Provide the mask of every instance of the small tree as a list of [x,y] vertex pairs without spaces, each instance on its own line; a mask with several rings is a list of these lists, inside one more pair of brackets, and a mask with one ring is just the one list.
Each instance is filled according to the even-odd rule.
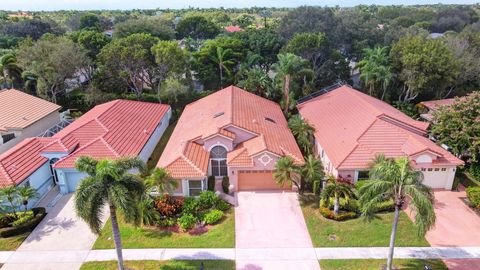
[[95,234],[100,234],[102,221],[101,222],[102,210],[106,203],[109,207],[109,210],[111,219],[112,231],[118,262],[118,270],[124,270],[122,248],[117,216],[117,209],[123,213],[126,221],[139,225],[142,217],[140,206],[140,200],[144,193],[144,185],[139,177],[128,172],[133,169],[143,169],[144,165],[142,161],[137,158],[123,158],[115,160],[104,159],[99,161],[89,157],[80,157],[76,163],[76,169],[89,175],[81,181],[75,194],[75,209],[79,217],[84,220]]
[[18,219],[18,216],[16,210],[16,204],[18,193],[18,188],[19,187],[11,185],[13,186],[8,186],[1,189],[0,192],[0,197],[5,198],[9,203],[13,214],[16,219]]
[[145,183],[147,187],[148,188],[154,190],[154,191],[159,193],[160,195],[166,193],[171,193],[177,188],[178,184],[178,182],[174,179],[172,177],[168,171],[166,169],[157,167],[153,169],[150,175],[146,178]]
[[327,186],[323,190],[321,194],[321,198],[325,203],[330,204],[330,200],[333,196],[334,204],[334,214],[337,215],[339,214],[340,206],[340,198],[344,198],[347,200],[355,195],[351,185],[340,181],[336,177],[329,175],[327,179]]
[[291,157],[285,156],[278,159],[275,165],[275,170],[273,176],[275,180],[279,186],[284,186],[287,184],[294,184],[298,189],[301,193],[302,187],[301,189],[300,174],[300,166],[296,165],[294,161]]
[[384,155],[378,155],[374,161],[370,173],[370,180],[365,183],[359,190],[362,215],[370,219],[375,215],[376,205],[386,199],[393,199],[395,206],[394,218],[390,240],[390,245],[387,264],[387,269],[391,270],[392,266],[394,247],[399,219],[400,211],[404,205],[407,198],[410,200],[409,206],[415,211],[415,223],[418,229],[417,234],[424,235],[435,224],[435,213],[433,207],[434,194],[430,188],[422,184],[423,177],[422,173],[411,168],[409,159],[405,157],[394,160],[386,158]]
[[324,173],[322,164],[320,160],[311,154],[306,157],[304,166],[300,169],[300,171],[302,178],[306,183],[311,184],[315,183],[316,181],[320,181],[324,178]]
[[298,143],[302,149],[304,154],[309,155],[313,153],[313,146],[311,142],[311,139],[315,131],[315,129],[305,120],[300,117],[300,115],[296,115],[289,118],[288,125],[291,130],[293,134],[296,138]]
[[28,209],[28,206],[29,200],[36,198],[39,196],[38,192],[33,188],[30,186],[23,186],[18,189],[18,195],[22,201],[23,207],[24,205],[25,213],[26,213]]

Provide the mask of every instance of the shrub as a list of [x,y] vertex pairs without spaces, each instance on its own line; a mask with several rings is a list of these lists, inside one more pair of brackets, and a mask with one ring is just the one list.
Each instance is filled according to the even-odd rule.
[[19,218],[11,223],[11,226],[16,227],[22,225],[31,220],[34,216],[32,211],[27,211],[29,212],[19,214]]
[[471,176],[475,179],[480,181],[480,163],[472,163],[469,168],[469,172]]
[[376,205],[376,212],[391,212],[395,210],[394,200],[387,200],[382,202],[381,202]]
[[178,198],[175,198],[167,194],[165,194],[155,201],[155,208],[157,209],[161,216],[166,217],[174,217],[181,213],[182,212],[183,200]]
[[9,214],[4,214],[0,219],[0,228],[3,228],[11,226],[11,223],[15,221],[15,216],[14,218],[13,214],[7,213]]
[[326,218],[329,219],[337,221],[342,221],[356,218],[358,215],[357,213],[353,212],[341,212],[337,215],[335,215],[333,211],[326,207],[320,207],[319,210],[321,215]]
[[349,200],[342,203],[341,201],[341,209],[344,209],[345,211],[358,213],[360,212],[360,208],[358,200],[352,199]]
[[215,185],[215,177],[213,176],[209,176],[208,178],[207,187],[209,191],[214,191]]
[[231,207],[231,205],[223,200],[220,199],[217,204],[215,208],[222,211],[226,211],[230,209]]
[[480,208],[480,187],[470,187],[466,189],[466,193],[469,200],[472,206],[476,208]]
[[206,214],[205,215],[203,219],[204,222],[209,225],[217,223],[223,216],[224,214],[222,211],[218,210],[212,210]]
[[197,220],[193,215],[188,213],[183,215],[177,220],[180,227],[184,230],[188,230],[192,228],[194,228],[193,227],[197,221]]
[[46,215],[46,213],[45,208],[41,207],[37,207],[39,208],[32,208],[33,215],[34,217],[28,221],[16,227],[11,227],[0,231],[0,236],[5,238],[17,235],[33,230],[43,219]]
[[314,181],[313,184],[313,193],[317,195],[320,195],[321,191],[321,186],[322,182],[318,180],[316,181]]
[[186,197],[184,200],[184,202],[182,212],[184,214],[189,214],[196,215],[199,210],[199,204],[196,198],[192,197]]
[[224,193],[228,194],[229,192],[229,187],[230,185],[229,178],[228,176],[224,176],[222,180],[222,186]]
[[204,210],[213,208],[218,202],[221,199],[212,191],[204,191],[200,193],[198,200],[198,202],[200,209]]
[[176,225],[177,223],[177,221],[173,218],[163,218],[165,219],[160,219],[158,223],[159,226],[164,227],[171,227]]

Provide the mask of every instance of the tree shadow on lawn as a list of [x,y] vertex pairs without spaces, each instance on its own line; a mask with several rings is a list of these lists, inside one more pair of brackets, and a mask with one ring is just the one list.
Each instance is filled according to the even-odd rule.
[[309,207],[314,209],[318,209],[319,208],[320,196],[316,195],[312,193],[306,193],[302,194],[299,194],[298,197],[299,202],[302,207]]

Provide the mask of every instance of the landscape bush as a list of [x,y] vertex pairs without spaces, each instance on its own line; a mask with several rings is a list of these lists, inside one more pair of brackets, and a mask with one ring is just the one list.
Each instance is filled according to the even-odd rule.
[[193,228],[197,221],[197,218],[193,215],[189,213],[182,215],[179,219],[178,217],[177,221],[181,229],[186,230]]
[[182,213],[185,214],[190,214],[195,215],[200,209],[199,204],[196,198],[192,197],[186,197],[184,200],[183,204]]
[[46,211],[44,207],[39,207],[37,208],[32,208],[33,216],[30,220],[18,226],[5,228],[4,229],[0,231],[0,236],[5,238],[18,235],[21,234],[31,231],[41,222],[46,215]]
[[18,226],[22,225],[27,222],[31,220],[34,216],[33,211],[29,211],[25,213],[18,213],[19,217],[19,218],[11,223],[11,226],[15,227]]
[[160,196],[160,198],[155,201],[155,207],[158,211],[162,217],[174,217],[178,215],[182,212],[183,200],[183,199],[173,197],[167,194],[163,194],[165,195]]
[[214,191],[215,185],[215,177],[213,176],[209,176],[207,182],[208,180],[207,185],[207,187],[209,191]]
[[229,187],[230,185],[229,178],[228,176],[224,176],[222,180],[222,188],[224,192],[224,193],[228,194],[229,192]]
[[388,200],[381,202],[376,205],[376,212],[393,212],[395,209],[394,201],[392,200]]
[[472,163],[469,168],[469,172],[471,176],[475,179],[480,181],[480,163]]
[[466,193],[469,200],[472,206],[476,208],[480,209],[480,187],[470,187],[466,189]]
[[175,226],[177,223],[176,219],[168,217],[166,218],[161,219],[158,221],[158,225],[161,227],[168,227]]
[[221,210],[214,209],[209,212],[204,216],[203,220],[206,224],[211,225],[216,223],[221,220],[224,214]]
[[231,205],[223,200],[220,199],[217,204],[215,208],[222,211],[226,211],[230,209],[231,207]]
[[333,211],[326,207],[320,207],[319,210],[320,214],[325,218],[337,221],[343,221],[356,218],[358,217],[358,214],[356,212],[342,211],[337,215],[335,215]]
[[200,193],[198,200],[198,202],[200,209],[205,210],[207,210],[213,208],[221,199],[212,191],[204,191]]

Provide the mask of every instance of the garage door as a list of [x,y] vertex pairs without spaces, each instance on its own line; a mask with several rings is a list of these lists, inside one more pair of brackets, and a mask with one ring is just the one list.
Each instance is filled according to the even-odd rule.
[[273,178],[273,171],[249,171],[239,170],[238,175],[239,191],[254,190],[288,190],[291,188],[287,186],[285,187],[281,187],[277,185]]

